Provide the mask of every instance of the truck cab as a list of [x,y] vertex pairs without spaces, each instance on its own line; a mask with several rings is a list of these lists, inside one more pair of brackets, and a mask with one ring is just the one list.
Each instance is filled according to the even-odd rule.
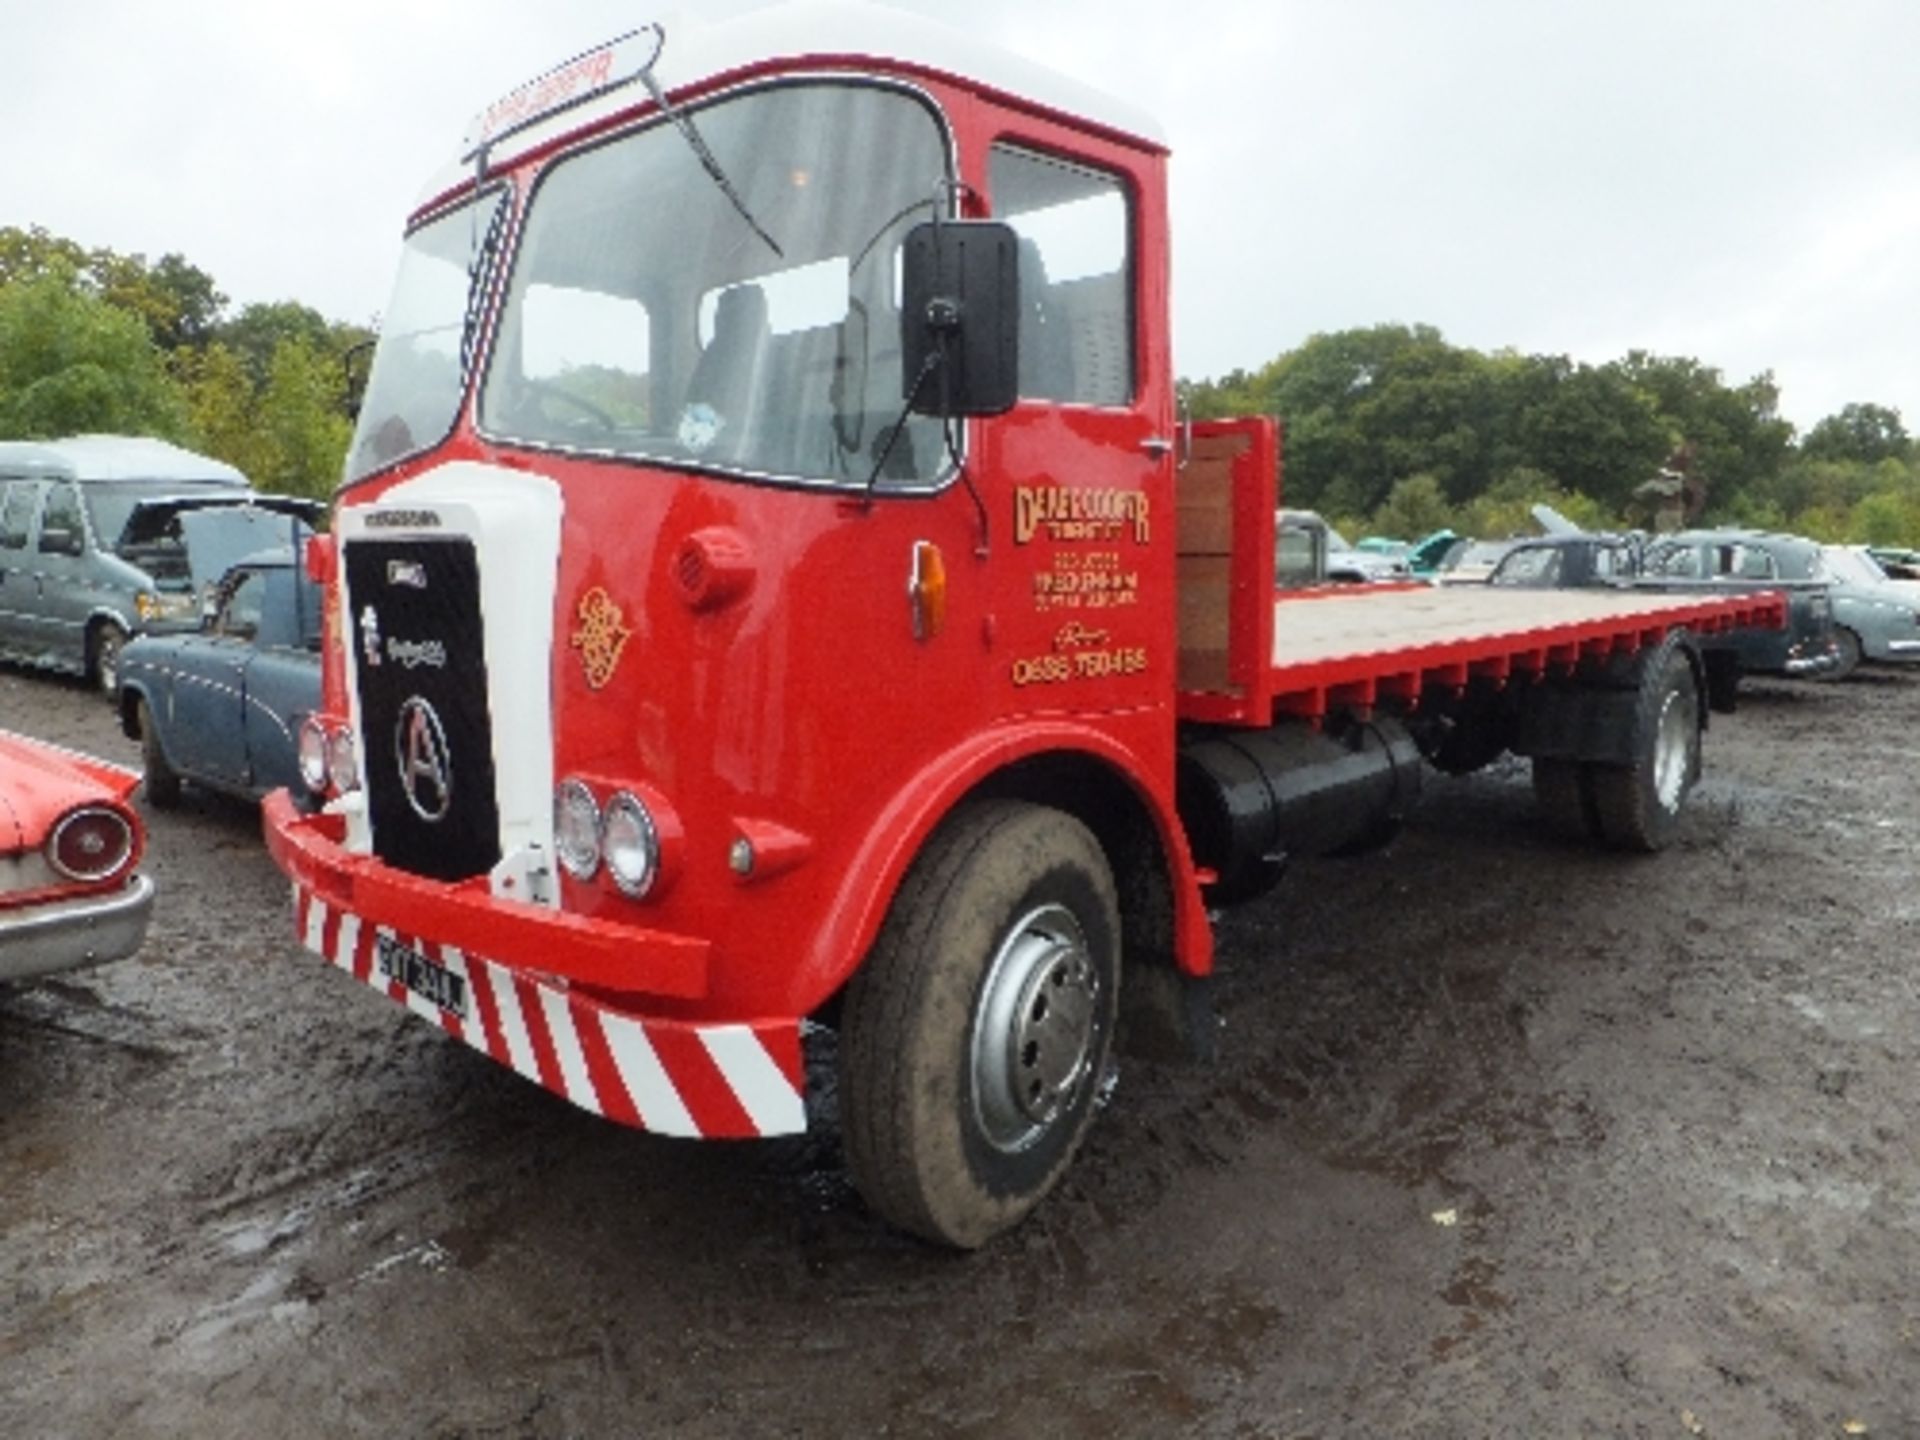
[[[1174,808],[1173,398],[1166,326],[1165,149],[1151,120],[1129,107],[911,17],[860,5],[804,4],[684,33],[644,30],[582,57],[487,110],[413,216],[319,572],[332,588],[324,713],[305,738],[315,792],[265,807],[275,852],[303,885],[302,931],[335,961],[426,1007],[507,1062],[589,1108],[672,1134],[768,1134],[801,1127],[800,1024],[837,1004],[934,834],[971,806],[1047,801],[1116,837],[1139,878],[1109,919],[1155,965],[1204,972],[1212,943]],[[907,242],[918,226],[991,217],[1010,228],[1020,328],[1012,404],[991,418],[943,414],[902,360]],[[1048,1107],[1087,1108],[1116,1019],[1114,986],[1075,967],[1086,942],[1041,925],[1030,964],[1072,990],[1081,1014],[1026,1105],[1006,1099],[1003,1150],[1028,1165]]]

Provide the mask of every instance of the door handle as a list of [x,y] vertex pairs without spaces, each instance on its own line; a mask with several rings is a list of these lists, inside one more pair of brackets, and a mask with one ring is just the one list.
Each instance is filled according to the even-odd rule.
[[1140,448],[1156,460],[1163,459],[1174,449],[1174,441],[1164,436],[1151,436],[1140,441]]

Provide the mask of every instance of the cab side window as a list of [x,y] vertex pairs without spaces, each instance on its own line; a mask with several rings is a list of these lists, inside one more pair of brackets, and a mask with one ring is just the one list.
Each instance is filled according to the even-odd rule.
[[989,177],[993,217],[1011,226],[1018,236],[1021,303],[1019,395],[1026,398],[1109,406],[1129,404],[1135,390],[1132,227],[1126,189],[1118,176],[1002,144],[990,152]]
[[52,487],[48,494],[41,521],[39,547],[41,552],[79,554],[84,545],[85,524],[77,491],[73,485],[61,483]]
[[21,550],[25,548],[39,487],[37,481],[17,480],[0,487],[0,549]]

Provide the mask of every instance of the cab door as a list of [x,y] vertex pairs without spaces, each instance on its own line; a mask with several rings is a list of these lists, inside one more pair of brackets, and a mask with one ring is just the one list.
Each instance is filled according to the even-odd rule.
[[37,578],[31,559],[29,543],[43,485],[39,481],[17,478],[0,481],[0,651],[18,656],[37,652],[33,597],[37,589]]
[[230,788],[247,784],[248,768],[245,734],[245,674],[259,629],[265,596],[265,577],[259,569],[236,569],[224,586],[217,609],[202,631],[180,640],[165,741],[176,768],[192,777]]
[[33,562],[36,570],[35,623],[43,650],[51,653],[64,668],[85,669],[87,657],[87,628],[98,592],[88,549],[86,523],[78,489],[72,482],[58,481],[48,485],[33,546]]
[[1012,410],[980,427],[989,486],[990,540],[1009,556],[1016,589],[1000,609],[1012,709],[1098,712],[1137,708],[1145,695],[1171,697],[1174,686],[1171,397],[1158,347],[1143,343],[1141,318],[1162,313],[1160,246],[1144,242],[1158,221],[1143,213],[1142,195],[1156,193],[1119,159],[1004,136],[987,154],[987,209],[1017,234],[1020,302],[1018,398]]

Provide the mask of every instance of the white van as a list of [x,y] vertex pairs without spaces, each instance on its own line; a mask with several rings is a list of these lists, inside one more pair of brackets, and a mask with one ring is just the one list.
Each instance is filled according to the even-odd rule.
[[90,676],[110,695],[116,687],[119,650],[129,636],[144,629],[196,624],[201,602],[201,572],[223,557],[209,556],[205,566],[194,563],[180,522],[183,511],[253,505],[261,501],[239,469],[153,438],[90,435],[45,441],[0,442],[0,658]]

